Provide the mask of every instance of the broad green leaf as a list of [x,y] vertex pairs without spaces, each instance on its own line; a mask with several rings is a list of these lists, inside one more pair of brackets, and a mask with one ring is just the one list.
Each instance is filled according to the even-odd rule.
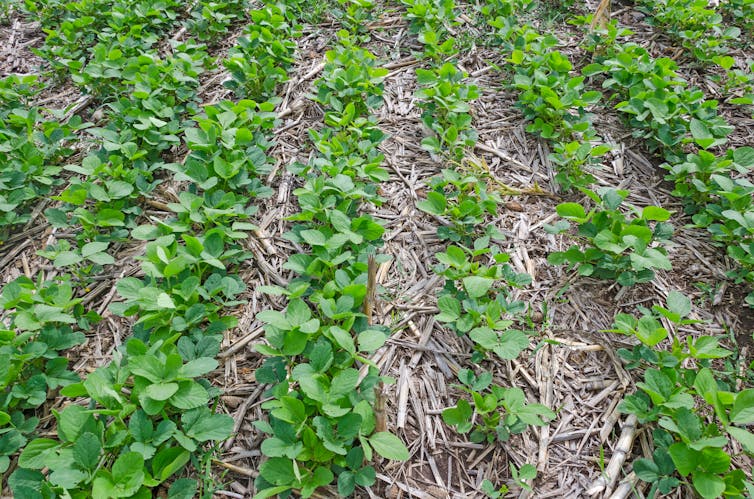
[[155,383],[147,386],[145,391],[146,395],[154,400],[163,401],[168,399],[172,396],[178,391],[179,385],[176,383]]
[[731,422],[738,424],[749,424],[754,423],[754,389],[747,389],[740,392],[736,395],[733,407],[730,413]]
[[60,446],[60,442],[50,439],[35,439],[26,445],[19,458],[19,465],[25,468],[36,469],[41,469],[48,465],[48,457],[54,450]]
[[582,220],[586,218],[586,213],[582,205],[576,203],[572,203],[562,203],[557,206],[556,209],[557,214],[565,218],[569,218],[578,221]]
[[86,432],[79,436],[73,447],[73,455],[76,463],[82,468],[86,470],[94,470],[98,463],[101,451],[101,445],[99,439],[92,433]]
[[692,474],[692,483],[695,489],[703,499],[714,499],[720,497],[726,488],[726,484],[722,478],[714,474],[699,471]]
[[218,367],[218,362],[214,359],[207,357],[201,357],[188,362],[179,369],[179,377],[190,378],[194,378],[209,373]]
[[112,467],[112,475],[115,486],[120,495],[117,497],[128,497],[136,493],[143,483],[144,475],[144,460],[142,455],[137,452],[128,452],[119,456],[114,463]]
[[732,426],[727,427],[727,432],[741,444],[745,451],[751,454],[754,454],[754,434],[744,429]]
[[669,219],[671,214],[669,211],[657,206],[647,206],[643,208],[641,218],[645,220],[660,221],[665,221]]
[[202,406],[207,404],[209,400],[209,395],[206,389],[198,383],[192,380],[187,380],[179,383],[179,388],[169,399],[170,404],[179,409],[183,409],[187,410]]
[[463,278],[463,285],[470,297],[475,298],[483,297],[487,293],[494,283],[494,279],[485,277],[475,276],[470,276]]
[[396,436],[388,432],[378,432],[369,437],[369,442],[376,452],[382,456],[388,459],[400,461],[406,461],[409,457],[409,453],[404,443]]
[[162,482],[180,470],[190,459],[190,453],[186,450],[180,447],[169,447],[157,453],[152,461],[153,476]]
[[668,309],[677,314],[682,318],[683,318],[689,315],[691,311],[691,300],[683,294],[677,291],[670,291],[668,295],[667,302]]

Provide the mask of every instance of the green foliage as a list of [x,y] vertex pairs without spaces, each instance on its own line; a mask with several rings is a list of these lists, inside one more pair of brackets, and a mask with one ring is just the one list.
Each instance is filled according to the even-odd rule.
[[275,124],[274,105],[268,102],[258,104],[249,100],[242,100],[236,104],[229,101],[204,107],[205,116],[196,116],[197,126],[185,129],[185,142],[191,152],[182,164],[166,164],[165,168],[175,172],[177,180],[188,180],[204,191],[238,192],[250,197],[265,197],[270,195],[272,191],[260,181],[259,176],[268,173],[271,168],[266,152],[272,145],[268,137]]
[[580,275],[604,279],[614,279],[624,287],[653,280],[655,269],[671,270],[671,265],[666,250],[662,245],[670,239],[674,228],[667,222],[671,213],[659,207],[649,206],[639,209],[631,207],[633,215],[627,215],[619,209],[628,192],[607,189],[600,195],[591,191],[584,191],[597,206],[587,213],[583,206],[577,203],[563,203],[557,206],[557,213],[565,220],[545,229],[550,233],[560,233],[569,230],[572,222],[577,224],[576,238],[582,245],[572,245],[566,252],[553,252],[548,257],[549,262],[556,265],[566,264],[577,269]]
[[[527,286],[531,281],[529,274],[518,274],[507,262],[509,257],[494,246],[488,248],[489,238],[480,238],[475,244],[474,250],[456,246],[451,246],[435,256],[441,263],[433,270],[447,280],[438,298],[439,313],[436,317],[439,322],[445,323],[458,334],[467,334],[474,341],[477,352],[476,357],[483,358],[487,352],[493,352],[501,359],[514,359],[529,346],[529,338],[525,332],[511,327],[516,322],[512,320],[526,308],[523,302],[509,299],[511,288]],[[489,267],[478,262],[488,254],[493,262]]]
[[[137,339],[131,339],[110,364],[91,373],[84,382],[66,387],[62,393],[71,396],[87,396],[91,399],[90,411],[79,405],[68,405],[61,411],[54,411],[58,429],[58,439],[40,438],[29,443],[19,457],[20,469],[12,476],[10,482],[15,494],[19,495],[30,489],[53,491],[58,494],[84,495],[95,497],[151,497],[150,489],[158,486],[180,471],[190,461],[190,456],[208,441],[227,439],[233,427],[233,420],[229,416],[212,413],[205,405],[220,393],[199,377],[216,368],[218,362],[206,356],[184,363],[174,342],[175,336],[167,342],[156,341],[151,347]],[[196,490],[196,482],[178,480],[171,488],[171,493],[177,489]],[[50,469],[47,475],[34,470]]]
[[[367,50],[355,45],[354,41],[346,31],[339,31],[338,36],[339,45],[325,53],[326,61],[322,77],[315,82],[316,94],[312,96],[313,100],[329,108],[329,112],[342,113],[351,105],[354,109],[350,113],[360,117],[367,117],[371,111],[382,104],[383,81],[388,72],[385,68],[375,67],[376,57]],[[347,123],[343,123],[338,125],[342,127]]]
[[33,95],[36,84],[36,78],[11,76],[0,80],[0,229],[28,222],[33,206],[42,199],[50,195],[55,187],[61,183],[59,176],[62,168],[58,165],[73,152],[71,145],[77,140],[76,132],[87,127],[77,117],[66,124],[43,118],[41,109],[27,106],[27,100]]
[[196,36],[199,41],[217,43],[222,37],[228,33],[229,28],[232,23],[244,19],[248,4],[248,0],[227,0],[219,2],[209,1],[198,1],[190,14],[190,18],[187,23],[187,27],[188,31]]
[[419,42],[423,44],[424,50],[417,56],[431,58],[435,60],[440,60],[456,53],[454,48],[455,40],[450,34],[453,26],[457,25],[455,7],[455,0],[400,0],[406,8],[406,17],[410,21],[409,30],[412,34],[418,35]]
[[586,89],[586,75],[573,75],[573,64],[564,54],[554,48],[560,43],[555,36],[541,34],[530,26],[518,22],[519,10],[526,7],[511,4],[509,17],[500,16],[489,23],[496,29],[495,40],[504,46],[513,76],[512,83],[508,86],[519,91],[518,105],[530,123],[527,127],[528,132],[535,133],[551,142],[554,151],[550,156],[558,171],[554,180],[565,189],[584,188],[595,180],[585,167],[600,166],[602,156],[611,149],[608,145],[600,144],[588,108],[597,105],[603,95],[598,91]]
[[[459,371],[459,379],[462,384],[458,387],[471,396],[472,405],[465,399],[460,399],[455,407],[448,408],[443,411],[442,417],[446,424],[453,426],[461,433],[470,433],[469,437],[472,442],[480,443],[485,441],[491,443],[496,441],[505,442],[513,435],[524,432],[528,426],[544,426],[557,415],[543,404],[527,404],[524,391],[516,387],[505,388],[492,384],[492,375],[486,372],[477,376],[469,368]],[[472,422],[475,413],[477,417],[476,423]]]
[[285,16],[284,10],[279,6],[270,5],[262,9],[254,10],[249,13],[252,23],[247,26],[243,36],[237,39],[237,44],[229,50],[228,55],[223,64],[230,73],[231,79],[223,84],[232,90],[237,97],[254,100],[258,102],[268,100],[274,97],[278,86],[288,80],[287,71],[291,67],[296,46],[292,38],[300,36],[300,26],[291,26]]
[[25,277],[20,277],[5,285],[0,296],[0,304],[10,322],[0,328],[0,473],[4,473],[9,467],[10,459],[27,441],[27,437],[35,428],[39,420],[33,410],[45,403],[49,394],[62,387],[79,381],[79,377],[68,369],[68,360],[64,355],[65,351],[85,342],[85,337],[81,330],[85,330],[101,318],[93,312],[85,312],[80,299],[75,298],[72,284],[67,280],[35,282]]
[[618,408],[624,412],[636,415],[641,424],[658,424],[653,433],[655,448],[651,459],[641,458],[634,461],[634,470],[639,478],[652,484],[651,493],[668,494],[682,483],[678,476],[689,483],[701,497],[744,497],[746,488],[751,486],[743,472],[732,468],[731,455],[726,451],[732,438],[738,442],[745,453],[754,454],[754,434],[741,427],[754,422],[754,390],[734,391],[730,377],[711,370],[711,361],[729,356],[731,352],[719,346],[719,339],[710,336],[688,337],[684,345],[675,336],[670,351],[659,351],[652,348],[668,336],[668,332],[659,322],[660,318],[666,319],[676,332],[679,327],[698,321],[685,319],[691,311],[691,302],[682,293],[672,292],[668,295],[667,307],[654,306],[652,311],[640,307],[643,315],[638,319],[629,314],[618,314],[613,331],[636,336],[642,342],[631,350],[620,349],[619,355],[627,361],[629,368],[646,367],[642,382],[637,383],[639,391],[626,397]]
[[464,83],[467,75],[450,63],[445,63],[440,68],[427,70],[423,69],[416,69],[417,81],[420,87],[414,95],[420,100],[419,105],[423,111],[422,116],[422,125],[433,134],[422,140],[422,148],[438,155],[446,151],[456,160],[462,159],[466,149],[473,148],[478,136],[471,124],[472,120],[470,102],[478,98],[478,89],[475,85]]
[[[298,490],[302,497],[310,497],[316,489],[336,481],[340,495],[350,496],[358,485],[370,487],[375,481],[375,469],[369,464],[375,453],[392,460],[408,460],[409,452],[398,437],[376,429],[374,388],[381,378],[366,356],[384,345],[390,331],[383,326],[371,326],[362,312],[367,293],[367,260],[382,243],[383,225],[370,215],[359,213],[363,204],[380,202],[374,182],[388,178],[381,166],[384,156],[376,149],[384,137],[370,113],[382,103],[382,83],[387,71],[375,66],[375,56],[353,44],[352,37],[343,31],[339,35],[340,45],[327,53],[324,71],[310,97],[325,107],[324,128],[309,133],[317,152],[306,165],[293,164],[290,171],[307,176],[303,187],[294,190],[301,211],[288,218],[295,223],[285,237],[302,249],[290,257],[283,267],[296,275],[286,287],[266,286],[263,291],[288,297],[285,311],[265,310],[256,316],[265,323],[265,343],[256,349],[268,358],[256,373],[257,382],[271,384],[263,408],[269,411],[268,421],[256,421],[256,428],[267,435],[260,448],[266,457],[256,481],[257,499]],[[357,362],[365,364],[361,374]]]
[[[431,191],[427,192],[427,199],[416,203],[417,208],[430,214],[446,218],[450,223],[437,228],[438,237],[442,240],[448,240],[466,245],[472,245],[476,234],[488,216],[497,216],[498,206],[503,202],[495,192],[490,193],[486,191],[485,184],[478,177],[449,169],[444,169],[441,176],[435,177],[430,180]],[[501,241],[504,236],[491,225],[485,230],[488,236]]]
[[359,39],[366,41],[370,39],[368,31],[368,23],[374,19],[375,0],[338,0],[337,4],[332,11],[333,17],[341,22],[345,28],[353,34],[358,34]]
[[641,2],[643,10],[650,15],[648,19],[649,23],[662,29],[676,40],[698,60],[704,62],[718,61],[720,56],[726,56],[730,51],[730,45],[739,39],[741,32],[740,28],[733,26],[726,27],[723,22],[723,17],[714,6],[703,0],[664,0],[656,2]]

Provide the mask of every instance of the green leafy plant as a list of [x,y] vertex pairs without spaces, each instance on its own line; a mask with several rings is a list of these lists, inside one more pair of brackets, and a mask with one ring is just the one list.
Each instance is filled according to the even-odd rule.
[[646,367],[642,382],[636,383],[639,391],[626,397],[618,408],[624,412],[636,415],[640,423],[657,425],[653,432],[654,448],[652,458],[639,458],[634,463],[634,470],[639,478],[652,484],[651,493],[668,494],[685,481],[702,497],[713,498],[721,496],[742,497],[751,484],[742,470],[732,468],[731,454],[726,450],[731,438],[739,442],[745,453],[754,453],[754,435],[742,427],[753,422],[754,390],[734,391],[728,376],[711,370],[713,360],[727,357],[733,353],[719,346],[719,340],[713,336],[687,337],[685,345],[674,335],[670,351],[659,351],[652,348],[670,334],[657,320],[662,316],[677,332],[678,327],[697,322],[686,318],[691,310],[691,301],[679,292],[670,292],[666,307],[655,305],[652,311],[642,308],[642,316],[638,319],[628,314],[618,314],[613,331],[634,335],[641,343],[631,350],[621,349],[618,354],[627,361],[630,368]]
[[[469,437],[472,442],[506,442],[512,435],[524,432],[528,426],[544,426],[557,415],[543,404],[527,404],[524,391],[516,387],[505,388],[492,384],[492,373],[485,372],[477,376],[469,368],[459,371],[460,389],[471,395],[473,406],[465,399],[459,399],[456,406],[443,410],[442,419],[448,424],[455,427],[458,432],[463,434],[471,432]],[[474,422],[474,414],[482,421]]]
[[[450,224],[438,226],[437,235],[442,240],[448,240],[467,245],[472,245],[476,235],[487,218],[497,216],[498,206],[502,204],[502,200],[496,192],[488,192],[484,184],[477,176],[450,169],[443,169],[441,176],[435,177],[430,180],[431,190],[427,192],[427,198],[416,203],[417,208],[430,214],[446,218]],[[485,231],[487,235],[501,241],[505,236],[492,225],[488,225]]]
[[290,25],[283,10],[277,6],[270,5],[262,9],[249,12],[252,22],[246,29],[245,34],[237,40],[237,45],[231,48],[223,64],[230,72],[232,78],[223,84],[232,90],[239,97],[257,101],[270,100],[275,94],[276,88],[287,79],[287,70],[292,66],[296,43],[291,39],[300,35],[300,27]]
[[4,286],[0,299],[0,306],[8,312],[9,324],[0,328],[0,472],[6,472],[10,463],[10,457],[26,444],[28,435],[37,427],[39,419],[32,411],[46,402],[49,395],[57,389],[79,381],[79,377],[68,369],[68,359],[64,355],[65,351],[85,342],[83,331],[100,319],[97,314],[85,311],[79,299],[74,297],[73,287],[68,280],[34,282],[26,277],[20,277]]
[[466,148],[473,147],[477,138],[476,132],[471,125],[472,120],[470,102],[478,98],[478,87],[463,82],[467,75],[449,62],[436,69],[416,69],[417,81],[420,87],[415,94],[423,110],[422,117],[423,126],[432,134],[422,140],[422,148],[439,155],[447,150],[454,159],[459,160],[463,157]]
[[[537,472],[536,468],[532,465],[527,463],[523,465],[518,470],[513,463],[509,463],[509,465],[514,483],[523,489],[531,491],[531,486],[526,482],[536,478]],[[497,499],[506,495],[509,491],[508,485],[503,485],[497,489],[489,479],[484,479],[481,485],[482,492],[483,492],[491,499]]]
[[[166,342],[158,341],[149,347],[137,338],[129,340],[124,351],[117,355],[112,363],[93,372],[81,383],[67,386],[63,393],[69,396],[89,396],[94,410],[71,404],[55,414],[59,439],[39,438],[29,443],[19,457],[20,469],[8,480],[17,495],[31,488],[74,495],[83,494],[106,498],[129,497],[151,497],[150,491],[182,469],[190,461],[190,454],[209,441],[228,438],[234,423],[229,416],[212,413],[205,405],[219,393],[205,381],[196,378],[216,368],[218,363],[211,358],[200,357],[188,362],[183,361],[174,342],[181,335],[175,335]],[[177,480],[171,487],[171,493],[177,493],[178,489],[196,491],[196,481]],[[38,470],[48,470],[46,475]]]
[[549,262],[556,265],[567,264],[577,269],[580,275],[606,279],[614,279],[622,285],[627,286],[650,281],[654,276],[654,268],[670,270],[671,266],[664,245],[670,238],[674,229],[667,223],[671,213],[661,207],[647,206],[640,210],[631,206],[632,215],[627,215],[619,209],[628,192],[608,189],[599,195],[591,191],[584,191],[597,206],[587,213],[583,206],[577,203],[563,203],[557,206],[557,213],[565,219],[553,226],[546,227],[549,233],[561,233],[569,230],[572,222],[577,224],[577,239],[583,247],[574,245],[564,252],[553,252],[548,257]]

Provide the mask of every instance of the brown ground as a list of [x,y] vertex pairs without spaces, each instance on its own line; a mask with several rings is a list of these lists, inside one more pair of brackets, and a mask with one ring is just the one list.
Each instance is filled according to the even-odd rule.
[[[503,247],[517,271],[531,273],[534,284],[513,294],[544,315],[530,351],[512,362],[486,361],[498,384],[520,386],[530,398],[557,410],[558,418],[546,427],[532,429],[502,445],[473,445],[442,422],[440,412],[457,401],[455,371],[469,365],[470,342],[435,323],[435,294],[442,283],[432,275],[433,255],[445,247],[435,236],[436,222],[414,206],[429,179],[444,168],[418,146],[423,133],[413,98],[416,64],[408,47],[416,46],[399,11],[392,7],[374,25],[368,47],[392,68],[385,84],[385,105],[380,111],[380,124],[390,137],[382,146],[392,178],[381,186],[386,203],[372,211],[387,225],[384,252],[393,258],[378,271],[383,291],[378,320],[399,330],[373,358],[383,373],[398,380],[386,389],[390,429],[406,441],[412,456],[408,463],[378,463],[378,484],[358,497],[480,498],[479,485],[486,477],[498,485],[510,481],[509,463],[534,463],[539,471],[532,494],[521,490],[519,497],[583,498],[613,454],[626,418],[615,410],[624,395],[632,392],[637,374],[625,371],[615,352],[627,341],[604,332],[617,312],[635,312],[635,305],[661,303],[670,290],[680,290],[694,300],[692,316],[706,322],[682,329],[682,335],[716,334],[749,349],[741,355],[751,361],[754,314],[741,305],[747,290],[723,279],[732,264],[703,231],[683,227],[690,221],[678,214],[672,219],[677,231],[670,252],[674,271],[659,272],[654,282],[624,289],[613,284],[582,278],[546,263],[546,254],[569,246],[567,238],[544,233],[543,224],[554,222],[558,197],[516,196],[522,210],[504,210],[493,222],[509,236]],[[298,211],[292,191],[298,183],[284,169],[293,160],[305,161],[309,154],[308,129],[321,124],[322,110],[304,97],[321,66],[323,50],[332,42],[337,25],[308,27],[300,41],[300,59],[290,82],[283,88],[281,109],[289,109],[277,132],[277,146],[270,152],[279,160],[275,175],[268,179],[276,192],[271,203],[263,203],[258,214],[259,237],[247,241],[255,256],[240,272],[248,286],[248,304],[238,308],[239,326],[228,334],[214,382],[224,389],[222,409],[236,419],[238,434],[223,445],[222,463],[231,471],[218,477],[223,496],[251,497],[262,437],[250,424],[263,416],[261,391],[252,374],[262,361],[253,348],[264,338],[255,313],[282,303],[255,290],[261,284],[284,282],[289,276],[282,266],[293,247],[281,237],[288,228],[283,218]],[[506,76],[492,68],[501,55],[477,47],[465,53],[459,62],[484,93],[473,107],[480,138],[474,154],[487,163],[493,175],[510,186],[525,188],[537,185],[552,192],[553,165],[548,161],[548,144],[524,132],[526,124],[514,105],[517,97],[502,88]],[[681,207],[657,166],[658,160],[645,152],[611,110],[601,110],[595,124],[601,136],[617,145],[617,152],[597,174],[599,185],[631,189],[630,202],[639,206],[655,204],[680,213]],[[128,335],[129,323],[105,311],[113,297],[113,280],[139,270],[132,257],[142,249],[136,242],[121,247],[117,262],[84,300],[107,317],[77,353],[76,368],[83,374],[108,361],[112,348]],[[0,285],[21,274],[53,276],[55,271],[34,253],[60,236],[39,217],[0,246]],[[0,27],[0,75],[35,72],[42,62],[28,51],[43,40],[38,26],[16,19]],[[629,6],[617,15],[635,31],[634,41],[646,40],[655,55],[675,53],[663,36],[654,33]],[[723,113],[736,127],[732,145],[751,144],[751,111],[725,104]],[[225,75],[219,69],[203,76],[202,96],[207,103],[232,97],[221,85]],[[80,98],[75,88],[62,84],[40,97],[46,106],[62,108]],[[576,62],[578,38],[575,28],[558,23],[559,36]],[[639,426],[631,458],[649,454],[648,432]],[[704,74],[690,68],[685,75],[700,86]],[[159,201],[171,201],[171,185],[156,195]],[[695,283],[710,285],[714,295],[706,296]],[[610,497],[616,483],[593,497]],[[681,489],[675,497],[690,497],[692,491]],[[710,96],[719,98],[712,86],[703,86]],[[334,491],[323,491],[320,497],[334,497]],[[230,42],[216,50],[223,55]]]

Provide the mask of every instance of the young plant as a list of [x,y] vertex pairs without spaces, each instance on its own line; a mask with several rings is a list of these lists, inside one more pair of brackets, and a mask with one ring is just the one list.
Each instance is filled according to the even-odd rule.
[[[417,208],[432,215],[446,218],[450,224],[438,226],[437,235],[442,240],[447,240],[467,245],[472,245],[476,235],[489,216],[493,217],[497,215],[498,206],[502,204],[502,200],[496,192],[488,192],[483,181],[474,175],[443,168],[441,176],[433,177],[430,181],[431,190],[427,192],[427,199],[416,203]],[[486,235],[501,241],[505,236],[490,223],[485,230]]]
[[[179,335],[175,335],[166,342],[159,341],[150,346],[137,339],[129,339],[124,350],[117,353],[112,363],[91,373],[84,382],[66,387],[64,394],[70,396],[86,396],[90,398],[90,410],[72,403],[60,411],[54,411],[58,429],[58,439],[39,438],[29,443],[19,457],[19,469],[8,480],[14,493],[19,496],[32,489],[63,495],[111,498],[124,497],[151,497],[152,491],[181,470],[190,460],[191,454],[209,441],[226,439],[232,431],[233,421],[229,416],[214,413],[205,406],[220,393],[205,381],[197,378],[218,367],[215,360],[203,356],[184,363],[174,343]],[[171,494],[196,492],[196,481],[177,480],[171,487]]]
[[40,421],[33,411],[44,403],[53,391],[79,381],[78,375],[68,369],[68,359],[64,355],[65,351],[85,342],[84,331],[101,318],[93,312],[85,312],[80,299],[74,298],[73,288],[66,278],[55,282],[39,280],[35,282],[25,277],[20,277],[4,286],[0,299],[0,307],[7,312],[9,324],[0,327],[0,473],[4,473],[9,467],[11,457],[27,443],[28,437]]
[[258,102],[269,100],[275,96],[277,87],[288,79],[287,71],[293,63],[296,44],[292,38],[300,36],[300,27],[290,25],[283,10],[279,6],[269,5],[263,9],[250,11],[252,22],[246,29],[244,35],[237,40],[237,45],[231,48],[223,64],[230,72],[231,78],[223,84],[232,90],[237,97],[254,100]]
[[[476,350],[473,358],[478,361],[484,358],[487,352],[493,352],[501,359],[514,359],[529,346],[529,338],[525,332],[511,327],[516,322],[512,320],[526,308],[523,302],[509,299],[510,291],[512,287],[522,287],[532,282],[529,274],[517,274],[508,263],[509,255],[500,252],[496,247],[489,248],[489,238],[483,237],[476,241],[474,250],[456,246],[449,246],[446,251],[435,255],[441,264],[434,269],[437,274],[446,277],[445,285],[438,298],[439,313],[436,317],[439,322],[445,323],[459,335],[466,334],[474,341]],[[493,263],[489,267],[478,262],[486,255],[491,255]]]
[[[505,442],[513,435],[522,433],[530,426],[545,426],[557,416],[552,410],[541,404],[527,404],[524,391],[516,387],[505,388],[492,384],[492,373],[484,372],[477,377],[472,370],[462,369],[458,376],[462,384],[456,386],[471,396],[473,406],[465,399],[459,399],[456,406],[445,409],[441,415],[445,423],[454,427],[460,433],[465,434],[471,432],[469,437],[472,442],[479,443],[483,442],[492,443],[496,441]],[[475,423],[475,415],[478,419]]]
[[439,155],[447,151],[456,161],[462,159],[465,149],[473,147],[477,139],[477,134],[471,125],[472,119],[470,102],[478,98],[478,87],[463,82],[467,76],[464,72],[460,71],[451,63],[446,63],[436,69],[416,69],[417,81],[420,87],[415,94],[423,111],[422,122],[425,128],[431,135],[422,139],[422,147],[434,154]]
[[619,407],[622,412],[636,415],[640,423],[657,425],[653,432],[654,451],[651,459],[641,458],[634,461],[634,470],[639,478],[652,484],[650,493],[668,494],[685,482],[702,497],[711,499],[721,496],[740,497],[754,486],[742,470],[733,468],[731,456],[727,449],[732,438],[740,444],[746,454],[754,454],[754,435],[743,427],[754,422],[754,390],[734,391],[730,377],[712,370],[712,360],[728,357],[733,353],[719,346],[719,339],[710,336],[688,337],[684,345],[675,334],[670,351],[658,351],[654,347],[669,335],[658,319],[665,318],[676,334],[679,327],[697,322],[686,318],[692,309],[690,300],[678,292],[670,292],[666,307],[655,305],[651,311],[643,308],[640,319],[628,314],[618,314],[612,331],[633,335],[641,342],[631,350],[621,349],[618,354],[627,361],[629,368],[646,367],[642,382],[637,383],[639,391],[626,397]]
[[664,246],[672,235],[673,227],[667,221],[670,217],[670,212],[657,206],[648,206],[640,210],[631,206],[632,215],[628,215],[619,209],[628,192],[607,189],[600,195],[591,191],[583,190],[597,206],[587,213],[582,205],[575,203],[563,203],[557,206],[557,213],[565,219],[545,229],[551,233],[562,233],[571,229],[571,223],[577,224],[576,237],[580,244],[574,245],[564,252],[553,252],[548,257],[548,262],[555,265],[567,264],[578,271],[579,275],[605,279],[613,279],[625,287],[652,280],[656,269],[671,270],[671,264]]

